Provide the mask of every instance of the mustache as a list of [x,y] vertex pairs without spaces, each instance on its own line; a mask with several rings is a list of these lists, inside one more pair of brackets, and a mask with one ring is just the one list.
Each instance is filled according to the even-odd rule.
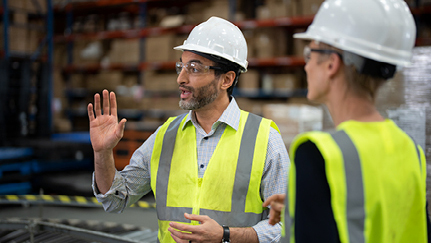
[[187,89],[185,90],[192,92],[196,90],[192,87],[183,85],[179,85],[179,88]]

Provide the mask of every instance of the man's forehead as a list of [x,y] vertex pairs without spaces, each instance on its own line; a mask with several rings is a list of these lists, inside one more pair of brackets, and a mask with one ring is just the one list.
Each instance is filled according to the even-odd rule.
[[201,63],[207,65],[212,65],[213,63],[212,61],[208,59],[190,51],[184,51],[180,59],[181,62],[196,62]]

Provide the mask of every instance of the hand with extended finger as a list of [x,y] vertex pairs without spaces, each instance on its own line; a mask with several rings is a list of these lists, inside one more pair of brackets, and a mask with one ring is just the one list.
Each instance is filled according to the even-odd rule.
[[270,206],[270,217],[268,222],[269,224],[274,225],[280,222],[281,212],[284,206],[284,204],[285,194],[275,194],[271,196],[263,203],[263,207],[267,207]]
[[201,222],[199,225],[187,225],[182,223],[172,222],[169,223],[170,227],[168,229],[171,233],[172,238],[178,243],[199,242],[211,242],[220,243],[223,237],[223,227],[216,222],[216,221],[205,215],[197,215],[184,213],[184,218],[192,220]]
[[123,135],[126,119],[122,119],[119,123],[117,116],[117,108],[116,97],[114,92],[109,93],[106,89],[102,91],[103,99],[103,115],[102,110],[100,98],[100,94],[95,94],[94,99],[94,113],[93,110],[93,104],[90,103],[88,106],[88,113],[90,124],[90,136],[93,149],[96,152],[101,152],[111,150],[115,147],[122,137]]

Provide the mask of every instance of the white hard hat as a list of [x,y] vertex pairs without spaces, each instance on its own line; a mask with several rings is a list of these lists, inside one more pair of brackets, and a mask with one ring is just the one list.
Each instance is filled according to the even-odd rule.
[[242,32],[237,26],[228,21],[218,17],[211,17],[206,21],[193,28],[187,39],[182,43],[184,44],[173,48],[177,50],[187,50],[199,52],[224,58],[241,66],[242,68],[241,72],[246,72],[248,64],[247,60],[247,44]]
[[316,40],[333,46],[340,49],[380,62],[404,66],[410,64],[411,52],[415,44],[416,32],[416,26],[412,15],[405,1],[401,0],[326,0],[321,6],[314,18],[313,22],[304,33],[295,34],[293,38]]

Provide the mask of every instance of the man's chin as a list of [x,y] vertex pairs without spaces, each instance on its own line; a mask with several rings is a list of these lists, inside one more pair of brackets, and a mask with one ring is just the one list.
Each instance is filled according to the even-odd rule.
[[192,108],[190,104],[183,99],[182,98],[179,102],[179,107],[184,110],[192,110]]

